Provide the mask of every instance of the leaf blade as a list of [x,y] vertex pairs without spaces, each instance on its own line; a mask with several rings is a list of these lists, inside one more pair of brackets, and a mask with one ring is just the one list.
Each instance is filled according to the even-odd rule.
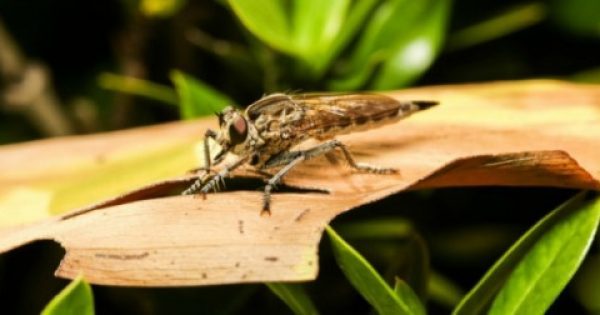
[[[523,235],[489,270],[465,297],[454,310],[452,314],[465,314],[480,313],[489,305],[493,302],[494,297],[502,288],[502,283],[509,277],[512,270],[519,264],[522,257],[526,255],[530,248],[533,247],[536,241],[543,236],[544,232],[556,224],[560,223],[561,216],[582,205],[586,193],[580,193],[575,196],[554,210]],[[599,201],[597,200],[594,207],[598,208]],[[598,220],[596,217],[596,225]]]
[[85,281],[81,275],[75,279],[50,301],[41,313],[43,315],[94,315],[94,304],[91,286]]
[[278,283],[266,283],[267,287],[276,295],[296,314],[311,315],[315,315],[319,313],[312,301],[302,286],[298,284]]
[[387,284],[370,264],[354,249],[339,236],[329,225],[326,229],[329,236],[336,260],[343,272],[351,283],[370,304],[381,314],[417,314],[406,301],[402,300]]
[[543,314],[566,285],[573,275],[583,260],[595,235],[600,217],[600,197],[594,201],[584,204],[555,226],[550,229],[534,246],[515,269],[496,297],[490,309],[490,314]]
[[182,72],[176,70],[171,72],[171,79],[175,85],[180,101],[180,111],[182,119],[192,119],[198,117],[211,115],[234,103],[231,99],[217,90],[194,78]]

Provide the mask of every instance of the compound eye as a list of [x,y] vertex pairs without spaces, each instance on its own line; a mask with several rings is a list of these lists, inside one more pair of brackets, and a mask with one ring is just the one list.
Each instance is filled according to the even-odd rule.
[[240,116],[236,116],[233,121],[229,127],[229,137],[231,145],[234,146],[244,142],[246,139],[248,130],[247,129],[247,123],[245,119]]

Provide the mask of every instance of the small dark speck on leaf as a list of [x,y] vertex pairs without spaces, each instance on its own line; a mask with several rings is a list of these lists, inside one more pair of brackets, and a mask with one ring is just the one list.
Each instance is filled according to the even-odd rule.
[[206,273],[202,273],[202,275],[201,273],[202,279],[206,279],[207,278],[207,274]]
[[306,209],[299,214],[294,220],[296,222],[297,222],[301,221],[304,216],[311,210],[307,208],[308,209]]
[[278,261],[278,257],[272,256],[268,256],[264,258],[267,261],[274,262]]
[[238,230],[240,234],[244,234],[244,222],[243,220],[239,220],[238,223]]

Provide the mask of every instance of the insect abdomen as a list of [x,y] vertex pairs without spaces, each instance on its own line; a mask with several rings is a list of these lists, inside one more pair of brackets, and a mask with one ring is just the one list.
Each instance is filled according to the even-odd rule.
[[439,103],[432,101],[414,101],[400,102],[396,101],[393,107],[389,103],[384,106],[378,106],[374,104],[370,108],[366,107],[358,108],[346,108],[346,115],[341,115],[334,120],[327,124],[323,124],[322,129],[315,135],[320,138],[328,138],[333,136],[375,128],[392,123],[407,117],[414,113],[437,105]]

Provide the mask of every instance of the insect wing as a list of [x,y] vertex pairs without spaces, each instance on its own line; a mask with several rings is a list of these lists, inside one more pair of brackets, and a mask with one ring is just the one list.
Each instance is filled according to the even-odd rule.
[[399,102],[394,99],[383,95],[369,94],[358,94],[336,95],[321,94],[319,95],[302,95],[292,96],[292,100],[299,106],[304,109],[305,114],[302,119],[295,124],[296,132],[327,131],[333,128],[346,128],[356,125],[360,125],[370,121],[377,121],[397,114],[403,103]]

